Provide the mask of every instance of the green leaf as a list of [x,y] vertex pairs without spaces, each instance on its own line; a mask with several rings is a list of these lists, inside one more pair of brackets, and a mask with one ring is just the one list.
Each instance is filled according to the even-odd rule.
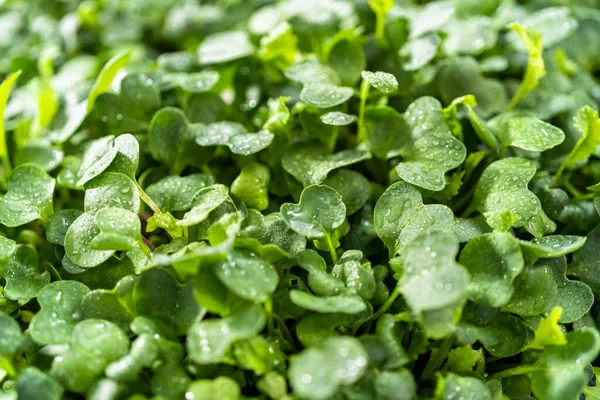
[[574,126],[581,134],[581,136],[567,157],[562,163],[555,177],[556,182],[566,168],[568,170],[575,168],[577,164],[588,160],[590,156],[595,154],[597,148],[600,144],[600,120],[598,116],[598,112],[588,106],[584,106],[578,110],[574,118]]
[[247,33],[243,31],[223,31],[225,32],[214,33],[206,37],[198,47],[197,54],[202,65],[223,63],[239,59],[253,54],[255,50]]
[[[536,172],[536,168],[532,162],[522,158],[514,157],[496,161],[488,166],[484,171],[477,185],[471,207],[481,212],[490,226],[499,231],[505,231],[513,227],[523,227],[531,233],[538,235],[538,229],[536,225],[536,217],[541,215],[545,216],[538,198],[527,189],[527,185]],[[551,233],[556,227],[551,222],[545,233]]]
[[350,124],[356,121],[356,116],[337,111],[333,111],[325,114],[320,117],[321,120],[324,124],[336,126],[345,126]]
[[459,325],[458,336],[463,343],[471,343],[478,339],[482,343],[487,351],[494,356],[500,358],[513,356],[523,350],[532,337],[532,333],[530,329],[526,327],[522,320],[508,313],[500,313],[485,325],[476,327]]
[[109,136],[101,138],[95,141],[89,146],[84,154],[78,174],[79,178],[77,185],[82,186],[105,171],[110,172],[120,172],[134,180],[139,160],[139,145],[136,139],[131,135],[125,134],[117,137]]
[[350,337],[330,338],[319,346],[305,350],[292,359],[289,371],[290,383],[294,391],[300,398],[311,399],[327,399],[334,395],[341,386],[352,384],[362,376],[367,366],[367,354],[357,339]]
[[[453,310],[465,300],[468,293],[470,277],[466,269],[454,261],[458,250],[458,241],[453,234],[442,231],[431,231],[416,237],[403,251],[402,262],[404,270],[398,285],[401,292],[412,311],[417,315],[428,312],[438,312],[442,310]],[[424,323],[426,332],[433,337],[438,336],[436,328],[428,326],[426,319]]]
[[298,38],[294,35],[291,25],[286,22],[281,22],[266,35],[261,38],[260,43],[260,47],[257,54],[260,59],[267,63],[271,63],[280,70],[284,70],[293,64],[297,54],[299,51],[297,45]]
[[491,394],[485,383],[478,378],[461,376],[451,373],[450,372],[447,376],[438,378],[436,389],[436,400],[442,400],[456,398],[460,398],[466,400],[492,400]]
[[394,108],[387,106],[377,106],[375,107],[367,107],[364,116],[364,126],[366,134],[366,139],[365,143],[368,149],[377,157],[383,159],[387,159],[398,156],[402,147],[407,139],[406,131],[407,131],[403,117]]
[[176,176],[169,176],[164,178],[159,181],[148,186],[145,191],[153,200],[160,209],[166,212],[183,211],[190,209],[195,195],[202,189],[214,184],[214,180],[211,176],[200,174],[192,174],[184,177]]
[[174,88],[178,86],[184,90],[191,93],[203,93],[209,91],[218,83],[220,76],[218,72],[214,71],[201,71],[203,72],[189,73],[168,73],[161,76],[160,86],[163,91]]
[[445,187],[445,172],[460,166],[466,157],[466,150],[463,144],[452,135],[443,119],[441,104],[436,99],[429,97],[421,97],[409,106],[404,115],[404,119],[410,130],[411,140],[406,142],[400,151],[404,159],[396,167],[396,173],[404,180],[417,186],[430,190],[439,191]]
[[363,312],[366,308],[366,304],[360,296],[356,295],[344,295],[324,297],[317,297],[301,291],[294,290],[289,293],[291,301],[298,306],[311,311],[322,313],[334,313],[357,314]]
[[15,385],[19,399],[28,400],[59,400],[63,398],[64,389],[55,379],[33,366],[29,366],[20,373]]
[[548,346],[532,367],[532,371],[528,374],[531,381],[532,391],[537,397],[552,400],[575,398],[581,393],[588,380],[587,374],[584,370],[588,364],[594,360],[600,350],[600,338],[596,330],[584,328],[583,329],[571,332],[566,335],[567,344],[560,346]]
[[168,327],[173,329],[177,335],[184,335],[190,328],[204,313],[194,298],[194,288],[192,283],[181,285],[175,279],[172,274],[161,268],[152,268],[142,274],[135,284],[133,291],[133,298],[137,314],[155,318]]
[[518,33],[524,43],[528,53],[529,57],[526,71],[521,84],[511,100],[509,107],[514,108],[529,92],[537,87],[540,79],[547,74],[542,56],[542,35],[537,31],[531,28],[525,28],[516,23],[512,23],[508,27]]
[[447,207],[439,204],[431,205],[424,205],[419,191],[408,183],[398,182],[389,187],[381,196],[376,204],[374,212],[374,224],[377,234],[388,248],[391,258],[424,231],[434,228],[448,228],[453,222],[453,212]]
[[136,213],[139,211],[140,203],[139,192],[134,182],[126,175],[122,173],[112,172],[104,172],[86,184],[86,188],[84,202],[84,209],[86,213],[94,214],[104,207],[116,207]]
[[107,321],[92,319],[79,322],[73,329],[73,333],[70,342],[69,350],[61,356],[54,359],[51,369],[51,374],[67,389],[76,392],[82,392],[104,372],[104,368],[111,362],[127,354],[129,341],[127,337],[119,327]]
[[256,133],[248,133],[242,124],[234,122],[222,121],[203,126],[198,129],[195,141],[199,145],[204,147],[207,146],[226,145],[234,154],[247,155],[256,153],[268,147],[271,143],[274,137],[272,133],[266,130],[262,130]]
[[383,400],[412,400],[416,395],[416,386],[415,379],[409,371],[405,369],[402,369],[398,371],[383,371],[376,375],[374,385],[377,398]]
[[346,150],[329,155],[327,149],[323,146],[305,143],[290,146],[282,158],[282,165],[286,172],[293,176],[305,186],[318,184],[323,182],[331,171],[340,168],[361,162],[370,158],[370,154],[366,151],[362,150]]
[[11,358],[18,352],[24,340],[24,336],[18,323],[15,319],[3,313],[0,313],[0,357],[5,358],[3,357]]
[[565,139],[565,135],[562,130],[527,113],[512,112],[501,114],[489,121],[489,127],[503,147],[512,146],[531,151],[546,151],[562,143]]
[[41,309],[35,316],[32,321],[29,331],[33,339],[37,342],[43,344],[68,344],[74,327],[83,317],[80,306],[82,300],[86,294],[90,291],[87,286],[79,282],[73,281],[56,281],[46,286],[38,293],[37,300],[40,305]]
[[66,232],[64,241],[66,254],[70,260],[79,266],[85,268],[90,268],[98,266],[110,258],[113,254],[115,250],[96,250],[92,248],[92,242],[101,232],[96,224],[94,216],[88,213],[83,213],[70,225]]
[[231,194],[245,203],[247,207],[263,210],[267,208],[269,204],[268,187],[271,175],[268,167],[260,163],[252,162],[243,166],[239,176],[232,182],[231,189]]
[[198,322],[190,327],[187,338],[187,348],[190,358],[195,362],[201,364],[211,364],[218,363],[223,361],[227,351],[234,342],[243,339],[251,338],[263,329],[266,322],[266,318],[264,313],[261,309],[252,306],[248,306],[237,310],[229,317],[221,319],[209,319]]
[[471,276],[471,282],[469,290],[469,300],[491,307],[497,307],[508,303],[513,293],[513,281],[524,267],[524,261],[518,243],[510,233],[495,232],[482,235],[474,238],[467,243],[460,255],[459,262],[467,269]]
[[330,108],[344,103],[350,99],[353,96],[354,92],[352,88],[343,86],[338,86],[327,83],[317,83],[313,81],[305,84],[300,94],[300,98],[304,103],[317,108]]
[[213,380],[204,379],[195,381],[189,386],[185,395],[186,399],[224,400],[239,400],[241,395],[240,387],[236,381],[226,376],[220,376]]
[[96,99],[99,95],[109,90],[112,82],[120,70],[128,64],[130,56],[130,52],[121,52],[113,57],[105,64],[97,78],[88,97],[87,104],[87,112],[89,113],[94,107]]
[[49,141],[43,140],[31,140],[16,152],[14,161],[16,165],[31,163],[36,165],[48,172],[53,170],[61,164],[64,154],[61,150],[54,146]]
[[340,195],[333,189],[327,186],[321,185],[312,185],[303,190],[298,204],[286,203],[281,206],[281,215],[283,219],[290,227],[293,230],[299,234],[311,238],[320,238],[325,237],[331,233],[344,222],[346,213],[346,208]]
[[561,323],[571,323],[580,320],[591,308],[594,301],[594,297],[591,289],[586,283],[579,281],[567,279],[567,266],[565,256],[551,259],[540,260],[539,263],[546,265],[551,269],[554,275],[557,291],[555,300],[551,307],[553,308],[560,307],[562,310],[559,321]]
[[409,59],[403,64],[403,68],[408,71],[417,71],[420,69],[425,67],[428,63],[434,59],[442,42],[439,35],[435,33],[429,33],[417,38],[413,39],[406,43],[400,51],[400,55]]
[[533,316],[544,313],[554,305],[557,294],[557,288],[552,270],[544,264],[540,263],[535,265],[526,267],[523,270],[514,281],[514,293],[510,302],[503,307],[503,310],[524,316]]
[[197,225],[208,218],[209,214],[216,209],[229,198],[227,186],[216,184],[204,188],[198,191],[193,197],[191,210],[185,214],[181,220],[177,221],[177,225],[182,226],[188,226]]
[[36,297],[41,289],[50,282],[50,276],[49,272],[42,272],[38,271],[38,257],[37,252],[33,248],[26,245],[17,245],[16,249],[11,258],[6,264],[2,276],[6,282],[4,287],[3,294],[7,299],[18,300],[22,303],[26,303],[32,298]]
[[550,258],[559,257],[576,251],[583,247],[586,241],[585,237],[569,235],[549,235],[544,237],[534,238],[529,242],[520,240],[519,242],[524,252],[525,253],[536,258]]
[[284,75],[289,79],[296,82],[304,84],[314,83],[315,84],[328,84],[337,85],[340,83],[340,79],[337,73],[330,67],[315,60],[306,60],[295,64],[285,70]]
[[46,219],[52,212],[52,201],[55,184],[55,180],[39,167],[31,164],[24,164],[15,168],[10,177],[7,187],[7,193],[0,200],[0,224],[10,227],[14,227],[23,225],[41,218]]
[[375,72],[367,71],[362,71],[361,76],[366,81],[372,86],[383,93],[388,94],[393,92],[398,89],[398,83],[395,76],[389,73],[379,71]]
[[278,274],[274,267],[259,257],[247,251],[234,250],[228,254],[227,260],[220,263],[215,266],[215,274],[227,288],[240,297],[244,299],[258,303],[263,303],[271,298],[277,286],[278,280]]
[[90,248],[96,250],[104,251],[105,250],[115,250],[128,251],[132,250],[139,245],[143,247],[145,246],[142,241],[141,230],[141,222],[137,214],[121,208],[110,207],[100,209],[96,212],[94,220],[95,224],[99,230],[99,234],[94,237],[90,243]]
[[21,74],[21,69],[6,78],[0,85],[0,157],[3,161],[5,171],[10,172],[11,166],[8,151],[5,127],[5,120],[4,122],[5,111],[10,93],[13,86],[16,82]]
[[346,208],[346,215],[351,215],[359,211],[371,196],[371,188],[367,179],[361,174],[355,171],[348,169],[341,169],[335,171],[324,181],[324,185],[331,187],[341,195]]
[[528,348],[539,349],[543,349],[549,345],[556,345],[561,346],[567,343],[565,335],[558,324],[563,309],[559,307],[553,307],[548,316],[540,321],[535,331],[535,336],[533,341],[528,344]]

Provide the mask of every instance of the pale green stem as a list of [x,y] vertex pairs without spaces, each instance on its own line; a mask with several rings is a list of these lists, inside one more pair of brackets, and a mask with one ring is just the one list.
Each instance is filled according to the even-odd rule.
[[442,364],[455,341],[454,335],[450,335],[452,336],[446,338],[441,342],[440,346],[431,356],[421,376],[422,381],[433,377],[434,373],[439,370]]
[[333,247],[333,242],[331,238],[331,236],[329,232],[326,233],[326,238],[330,254],[334,264],[337,264],[338,260],[338,258],[336,250],[334,246]]
[[396,285],[396,286],[386,301],[370,319],[371,320],[376,320],[388,310],[399,296],[400,292],[399,285]]
[[358,145],[365,140],[366,134],[364,124],[364,115],[366,104],[367,99],[370,87],[369,82],[363,79],[361,84],[360,93],[359,117],[358,122],[358,132],[357,139]]
[[161,212],[160,208],[154,203],[154,202],[146,193],[138,183],[134,181],[138,189],[140,198],[155,214],[160,214]]
[[497,372],[487,377],[487,381],[518,375],[522,375],[526,374],[530,372],[534,372],[539,370],[539,368],[532,365],[524,365],[516,367]]

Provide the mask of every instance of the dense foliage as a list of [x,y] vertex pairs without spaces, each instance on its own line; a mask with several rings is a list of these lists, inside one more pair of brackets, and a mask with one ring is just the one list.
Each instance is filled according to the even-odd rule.
[[177,0],[0,0],[0,235],[0,399],[45,400],[61,399],[344,400],[551,400],[600,399],[594,364],[599,352],[600,212],[600,85],[595,74],[600,68],[600,2],[596,0],[443,0],[434,2],[403,0],[220,0],[208,2]]

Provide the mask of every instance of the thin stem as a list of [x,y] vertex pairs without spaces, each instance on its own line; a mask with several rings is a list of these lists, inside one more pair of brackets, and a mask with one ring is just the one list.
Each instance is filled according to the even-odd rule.
[[388,310],[399,296],[400,292],[399,285],[396,285],[396,286],[384,304],[380,307],[376,313],[371,316],[370,320],[376,320]]
[[188,226],[183,226],[183,235],[186,242],[187,243],[189,243],[189,237]]
[[377,40],[381,42],[384,41],[385,37],[385,14],[383,13],[377,13],[376,16],[376,30],[375,32]]
[[274,330],[273,308],[273,304],[272,299],[270,296],[265,302],[265,307],[267,314],[267,326],[268,332],[270,336],[273,334]]
[[575,187],[571,182],[567,180],[564,184],[565,187],[571,194],[572,195],[577,198],[582,196],[583,194],[580,190]]
[[139,184],[135,181],[134,182],[138,189],[140,198],[143,202],[147,204],[150,209],[156,214],[160,214],[161,212],[160,208],[155,204],[153,200],[149,197]]
[[446,338],[441,342],[440,346],[434,354],[433,352],[421,376],[421,380],[426,380],[433,377],[434,373],[439,370],[442,364],[455,341],[454,335],[450,335],[452,336]]
[[360,143],[364,141],[366,134],[364,124],[364,115],[366,104],[367,99],[370,87],[369,82],[363,79],[361,84],[360,93],[359,117],[358,122],[358,129],[357,142]]
[[521,375],[526,374],[530,372],[538,371],[540,367],[536,367],[533,365],[524,365],[516,367],[497,372],[487,377],[488,381],[517,375]]
[[333,247],[333,242],[331,238],[331,236],[327,231],[326,236],[326,238],[330,254],[334,264],[337,264],[338,260],[338,258],[336,250],[334,246]]

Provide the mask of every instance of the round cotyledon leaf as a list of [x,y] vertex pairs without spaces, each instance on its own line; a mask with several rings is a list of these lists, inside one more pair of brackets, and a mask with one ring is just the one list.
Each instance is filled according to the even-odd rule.
[[39,167],[32,164],[22,164],[15,168],[10,177],[7,188],[7,192],[4,196],[0,198],[0,224],[10,227],[20,226],[40,218],[47,214],[51,211],[52,201],[55,184],[55,180]]
[[79,266],[85,268],[90,268],[98,266],[111,257],[115,250],[94,250],[91,245],[94,238],[101,233],[95,221],[94,216],[88,213],[83,213],[70,225],[66,233],[64,241],[66,254],[70,260]]
[[336,393],[340,386],[349,385],[360,379],[366,369],[368,361],[367,354],[357,338],[351,337],[336,337],[327,340],[319,346],[307,349],[292,359],[289,371],[290,383],[296,394],[303,399],[327,399]]
[[264,302],[271,297],[276,288],[278,281],[278,276],[277,272],[273,266],[254,254],[247,251],[235,250],[229,252],[227,260],[220,263],[215,266],[215,274],[221,281],[225,285],[234,293],[240,297],[255,302],[260,303]]
[[343,223],[345,219],[346,209],[341,196],[333,189],[327,186],[321,185],[313,185],[304,189],[302,193],[298,204],[285,203],[281,207],[281,214],[284,221],[296,232],[309,238],[320,238],[325,236]]
[[44,344],[66,344],[70,342],[71,332],[76,323],[83,318],[80,307],[81,302],[84,296],[90,291],[88,287],[81,283],[76,281],[57,281],[46,286],[38,293],[37,300],[42,309],[34,316],[30,328],[30,333],[33,339],[38,342]]

